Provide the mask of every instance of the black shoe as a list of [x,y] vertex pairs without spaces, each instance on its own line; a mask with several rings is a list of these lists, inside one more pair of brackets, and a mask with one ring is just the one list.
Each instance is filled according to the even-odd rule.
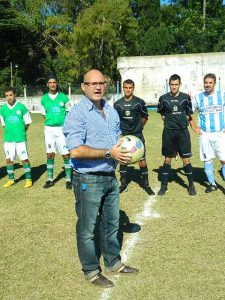
[[107,272],[106,270],[106,274],[114,275],[123,274],[135,274],[139,272],[140,271],[136,268],[127,266],[123,264],[118,269],[114,271],[109,271]]
[[197,194],[196,190],[193,184],[189,186],[188,189],[188,194],[191,196],[193,196]]
[[123,185],[121,184],[120,188],[119,186],[119,191],[120,193],[125,192],[129,191],[128,190],[127,185]]
[[114,286],[114,283],[108,279],[100,273],[97,274],[90,279],[89,280],[91,283],[97,286],[104,288],[110,288]]
[[155,195],[155,193],[151,188],[150,186],[145,186],[144,189],[147,193],[149,195]]
[[68,181],[66,183],[66,189],[71,190],[72,188],[72,182]]
[[167,186],[162,184],[160,189],[158,193],[158,195],[162,196],[163,195],[167,192]]
[[212,192],[217,190],[217,186],[215,184],[211,184],[206,188],[205,192],[208,193]]
[[49,180],[47,181],[46,182],[43,187],[44,188],[46,189],[51,187],[54,186],[54,182]]

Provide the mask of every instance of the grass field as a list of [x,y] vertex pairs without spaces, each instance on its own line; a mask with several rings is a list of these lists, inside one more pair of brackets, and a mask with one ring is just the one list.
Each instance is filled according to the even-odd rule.
[[[77,254],[74,230],[76,219],[74,212],[74,199],[73,192],[65,189],[61,157],[57,154],[55,171],[56,183],[54,187],[48,190],[41,188],[46,180],[45,165],[45,155],[43,131],[43,121],[40,115],[32,115],[33,121],[28,134],[30,158],[34,183],[32,189],[24,190],[23,170],[18,160],[15,173],[18,180],[16,184],[7,190],[2,187],[7,179],[2,146],[0,153],[1,168],[0,175],[0,299],[99,299],[103,300],[142,299],[225,299],[225,192],[225,184],[218,172],[220,165],[215,160],[215,173],[219,188],[215,193],[205,194],[205,175],[199,158],[197,137],[192,134],[194,175],[198,194],[194,197],[190,197],[187,192],[187,180],[183,174],[181,160],[174,161],[172,167],[172,174],[168,192],[164,197],[157,196],[149,197],[138,184],[139,180],[138,170],[133,168],[128,192],[121,195],[121,222],[120,237],[123,242],[122,252],[127,264],[138,267],[141,271],[138,275],[125,277],[121,276],[110,277],[115,283],[115,288],[105,291],[88,284],[83,278]],[[157,191],[159,187],[158,176],[160,167],[163,161],[161,154],[161,141],[162,123],[159,115],[153,111],[145,128],[145,133],[147,148],[147,156],[151,186]]]

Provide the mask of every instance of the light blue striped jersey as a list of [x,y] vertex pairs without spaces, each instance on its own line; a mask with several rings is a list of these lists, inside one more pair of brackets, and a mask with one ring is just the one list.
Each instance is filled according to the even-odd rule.
[[225,92],[221,91],[217,91],[213,93],[215,94],[209,95],[204,92],[197,95],[195,97],[192,101],[193,112],[194,111],[198,110],[199,113],[198,118],[198,124],[201,129],[206,132],[218,132],[222,131],[225,127]]
[[[68,151],[83,145],[98,149],[109,149],[117,143],[118,138],[121,134],[119,116],[115,109],[102,99],[102,103],[104,115],[98,111],[96,107],[87,97],[83,96],[80,102],[73,107],[67,115],[63,131],[66,138],[66,142]],[[79,173],[85,174],[91,172],[111,172],[115,170],[117,163],[114,159],[97,159],[93,160],[85,159],[76,159],[74,158],[70,160],[74,169]]]

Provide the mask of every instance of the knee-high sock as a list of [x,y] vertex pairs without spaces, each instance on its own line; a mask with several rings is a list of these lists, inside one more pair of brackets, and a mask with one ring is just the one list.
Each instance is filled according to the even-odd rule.
[[169,177],[169,174],[171,169],[171,165],[169,164],[164,163],[163,165],[162,172],[162,179],[161,184],[167,186]]
[[53,177],[54,163],[54,159],[47,158],[47,176],[49,181],[53,181]]
[[8,165],[6,166],[8,177],[10,180],[14,180],[14,165]]
[[215,186],[214,172],[213,168],[213,164],[212,161],[208,161],[204,163],[204,167],[205,171],[208,181],[210,184],[214,184]]
[[149,186],[148,172],[148,168],[147,166],[145,167],[140,167],[141,176],[143,180],[143,182],[145,186]]
[[31,179],[31,168],[30,163],[27,163],[23,164],[23,166],[25,174],[25,179]]
[[193,175],[192,166],[190,162],[189,164],[183,165],[183,168],[188,179],[189,185],[192,185],[193,183]]
[[120,165],[120,168],[119,173],[120,171],[120,176],[121,184],[124,184],[124,186],[127,182],[127,166],[125,165]]
[[71,181],[72,169],[71,167],[70,160],[69,158],[65,158],[64,160],[64,164],[66,177],[66,181],[72,182]]

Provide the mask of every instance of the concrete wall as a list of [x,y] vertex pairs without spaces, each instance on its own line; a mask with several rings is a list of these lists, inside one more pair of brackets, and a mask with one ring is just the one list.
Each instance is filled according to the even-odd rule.
[[122,78],[122,82],[127,79],[132,79],[135,83],[135,94],[146,101],[147,104],[156,106],[159,96],[167,92],[168,88],[168,81],[170,76],[175,73],[181,76],[182,82],[181,90],[192,95],[198,92],[200,92],[203,87],[203,76],[208,73],[214,73],[217,77],[217,88],[225,89],[225,52],[219,52],[215,53],[204,53],[190,54],[170,55],[150,56],[128,57],[119,57],[117,63],[117,68]]

